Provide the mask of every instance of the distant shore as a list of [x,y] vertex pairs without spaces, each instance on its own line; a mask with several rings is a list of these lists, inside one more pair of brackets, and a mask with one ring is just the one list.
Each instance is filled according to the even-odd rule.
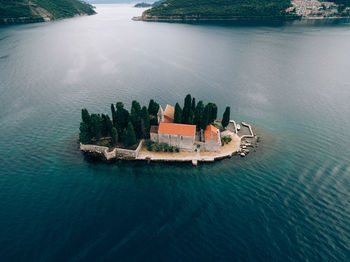
[[297,17],[293,16],[283,17],[206,17],[184,16],[162,16],[146,16],[141,16],[131,18],[135,21],[154,22],[176,23],[201,24],[205,24],[209,23],[214,24],[272,24],[323,24],[346,22],[350,22],[350,17]]
[[0,26],[3,25],[8,25],[23,24],[38,23],[54,21],[72,18],[76,17],[89,16],[97,14],[98,13],[91,14],[87,14],[83,13],[81,14],[77,14],[73,16],[59,18],[55,19],[51,19],[47,17],[29,18],[31,17],[12,18],[6,18],[0,19]]
[[278,17],[274,17],[268,16],[264,17],[258,16],[260,17],[216,17],[194,16],[155,16],[143,15],[141,16],[131,18],[135,21],[158,22],[173,22],[180,23],[178,22],[185,23],[206,23],[210,22],[215,23],[229,22],[250,21],[290,21],[300,19],[294,16]]

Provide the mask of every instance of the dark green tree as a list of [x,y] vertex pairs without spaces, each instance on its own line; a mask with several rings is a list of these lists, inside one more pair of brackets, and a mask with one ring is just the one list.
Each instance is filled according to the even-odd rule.
[[190,122],[189,115],[190,117],[190,113],[192,106],[192,99],[190,94],[189,94],[185,97],[183,110],[182,117],[182,121],[184,124],[188,124]]
[[116,111],[114,105],[115,104],[111,104],[111,111],[112,115],[113,125],[115,128],[117,125],[117,120]]
[[82,144],[89,144],[91,141],[91,137],[89,125],[83,121],[80,123],[80,127],[79,140]]
[[89,114],[87,109],[83,108],[81,114],[82,112],[82,121],[88,125],[90,125],[91,121],[91,118]]
[[132,105],[131,109],[130,118],[134,128],[136,135],[136,136],[139,140],[142,136],[141,118],[141,107],[140,105],[136,100],[132,101]]
[[180,106],[177,102],[175,106],[174,117],[174,123],[182,123],[182,111]]
[[201,129],[205,130],[209,122],[209,116],[210,106],[209,104],[205,106],[202,116],[200,123],[200,125]]
[[196,107],[196,109],[194,115],[194,119],[193,123],[198,127],[196,128],[200,128],[201,124],[201,120],[203,115],[204,107],[204,105],[202,101],[199,101]]
[[118,133],[116,128],[114,127],[112,127],[110,135],[111,135],[111,139],[112,145],[116,145],[116,144],[118,140]]
[[193,124],[194,120],[194,111],[191,109],[189,117],[189,123],[187,124]]
[[149,138],[150,126],[150,118],[149,113],[146,107],[147,106],[143,106],[141,112],[141,120],[142,136],[143,138],[147,139]]
[[128,123],[129,119],[129,113],[125,108],[124,110],[124,106],[122,102],[118,102],[116,105],[116,126],[118,132],[118,136],[122,138],[123,130],[127,128]]
[[225,129],[229,123],[230,117],[230,107],[226,107],[224,114],[223,113],[222,124],[223,128]]
[[209,121],[209,123],[213,123],[217,118],[217,113],[218,109],[216,105],[217,104],[213,104],[212,102],[211,107]]
[[102,114],[102,121],[103,121],[101,129],[101,134],[103,137],[107,137],[108,136],[108,132],[107,117],[106,115]]
[[109,116],[107,115],[105,115],[105,123],[107,131],[107,135],[111,136],[112,133],[111,132],[113,127],[112,122]]
[[104,120],[102,118],[99,114],[91,114],[91,128],[92,136],[96,138],[96,140],[100,139],[102,132],[102,131],[104,124]]
[[159,109],[159,105],[160,104],[156,103],[152,98],[149,103],[148,110],[148,111],[150,115],[157,116],[157,114]]
[[133,125],[131,124],[133,123],[129,122],[128,125],[127,129],[125,130],[124,131],[122,140],[125,145],[130,146],[136,144],[137,140]]
[[192,101],[191,108],[194,114],[196,107],[196,101],[194,97],[193,96]]

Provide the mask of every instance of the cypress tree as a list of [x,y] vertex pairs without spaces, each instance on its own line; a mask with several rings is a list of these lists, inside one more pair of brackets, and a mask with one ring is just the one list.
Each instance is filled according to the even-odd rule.
[[182,119],[182,122],[185,124],[189,123],[189,119],[190,113],[192,107],[191,100],[192,102],[191,96],[189,93],[185,98],[184,103]]
[[111,135],[112,145],[116,145],[116,144],[118,140],[118,133],[116,128],[114,127],[112,127],[110,135]]
[[201,125],[201,120],[203,115],[204,107],[204,105],[202,101],[199,101],[196,107],[196,109],[194,115],[194,122],[195,126],[196,124],[199,129]]
[[194,120],[194,112],[191,108],[189,118],[189,123],[187,124],[193,124]]
[[191,108],[194,114],[196,107],[196,102],[194,97],[193,96],[192,101]]
[[104,137],[108,136],[108,132],[107,119],[106,115],[102,114],[102,120],[101,131],[101,135]]
[[81,112],[82,114],[82,121],[88,125],[90,125],[91,121],[91,118],[89,114],[87,109],[83,108]]
[[217,118],[217,113],[218,109],[216,104],[212,104],[211,109],[211,113],[209,123],[213,123]]
[[123,130],[127,128],[128,123],[129,119],[129,113],[125,108],[124,110],[124,106],[122,102],[118,102],[116,105],[117,110],[116,111],[116,127],[118,132],[118,136],[122,138]]
[[132,101],[132,104],[130,118],[134,128],[136,135],[137,138],[141,138],[142,136],[141,119],[141,107],[140,105],[136,100]]
[[223,128],[225,129],[229,123],[230,117],[230,107],[226,107],[225,111],[223,115],[222,124]]
[[103,119],[102,118],[99,114],[92,114],[91,117],[91,126],[92,134],[97,140],[100,139],[101,136],[104,123]]
[[89,144],[91,141],[91,137],[89,125],[83,121],[80,123],[80,127],[79,140],[82,144]]
[[182,111],[180,106],[177,102],[175,106],[174,117],[174,123],[182,123]]
[[123,137],[123,143],[129,146],[136,144],[137,140],[133,125],[132,124],[130,121],[126,130],[124,130]]
[[208,123],[212,122],[210,121],[211,119],[212,111],[213,103],[209,102],[211,103],[209,103],[205,106],[208,107],[208,113],[207,111],[208,117]]
[[150,118],[148,110],[147,110],[146,106],[143,106],[141,112],[141,119],[142,133],[142,137],[147,139],[148,137],[149,139],[150,125]]
[[148,111],[150,115],[157,116],[157,114],[159,109],[159,105],[160,104],[156,103],[152,98],[149,103],[148,110]]
[[205,130],[209,122],[209,116],[210,106],[209,104],[205,106],[202,116],[200,123],[201,129]]
[[107,131],[107,135],[110,135],[111,137],[112,133],[112,128],[113,128],[111,119],[110,118],[108,115],[105,115],[105,123]]
[[111,104],[111,111],[112,115],[113,125],[115,127],[117,126],[117,122],[116,111],[114,105],[115,104]]

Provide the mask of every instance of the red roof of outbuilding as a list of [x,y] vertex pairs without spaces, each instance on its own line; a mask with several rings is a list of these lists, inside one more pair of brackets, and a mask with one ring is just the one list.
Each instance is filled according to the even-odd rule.
[[177,135],[190,136],[195,136],[196,128],[196,126],[194,125],[181,124],[169,123],[161,123],[159,124],[158,133]]
[[167,105],[164,111],[164,122],[167,123],[173,123],[174,121],[174,116],[175,108],[172,106],[168,104]]
[[211,125],[208,125],[205,130],[204,133],[205,137],[205,141],[211,140],[211,139],[216,141],[218,140],[218,136],[217,134],[218,130],[215,126]]

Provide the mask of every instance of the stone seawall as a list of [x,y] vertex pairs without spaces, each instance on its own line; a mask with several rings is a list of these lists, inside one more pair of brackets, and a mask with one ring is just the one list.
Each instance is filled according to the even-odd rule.
[[93,145],[87,144],[87,145],[80,143],[80,150],[86,153],[100,156],[106,160],[108,161],[114,159],[125,159],[129,160],[136,159],[142,147],[144,140],[141,140],[136,150],[131,150],[119,148],[115,148],[111,151],[110,152],[108,147]]

